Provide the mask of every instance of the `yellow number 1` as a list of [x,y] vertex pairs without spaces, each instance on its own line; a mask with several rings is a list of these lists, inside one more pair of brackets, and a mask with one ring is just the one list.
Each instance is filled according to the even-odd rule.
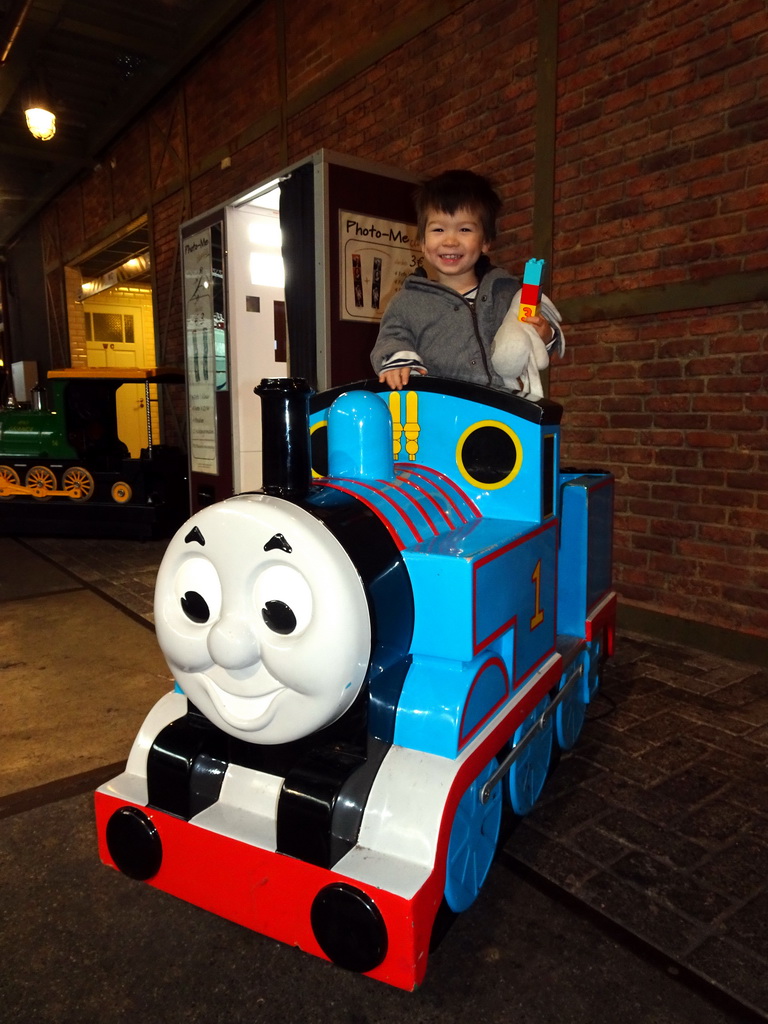
[[530,622],[530,629],[533,630],[544,621],[544,612],[541,606],[541,559],[537,563],[531,578],[535,588],[535,613]]

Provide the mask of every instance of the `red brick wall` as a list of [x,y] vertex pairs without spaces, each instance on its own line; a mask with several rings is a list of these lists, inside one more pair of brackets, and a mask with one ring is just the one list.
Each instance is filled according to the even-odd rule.
[[768,50],[765,29],[765,7],[761,0],[736,0],[715,6],[698,0],[646,3],[630,6],[596,0],[576,0],[562,3],[560,60],[558,64],[557,170],[557,282],[571,294],[618,291],[764,268],[768,237]]
[[607,467],[617,476],[615,574],[622,597],[652,610],[768,636],[768,398],[766,392],[768,316],[764,303],[681,312],[660,317],[634,317],[612,322],[598,322],[569,332],[570,350],[565,361],[554,370],[553,396],[564,404],[564,459],[571,464]]
[[[526,259],[531,232],[535,90],[533,77],[536,30],[534,3],[483,2],[453,5],[457,11],[405,43],[291,118],[288,125],[289,150],[293,159],[323,147],[429,174],[456,165],[480,168],[495,180],[505,201],[498,249],[514,261]],[[367,5],[332,4],[339,18],[338,40],[327,39],[325,55],[298,75],[295,90],[289,90],[289,101],[295,101],[300,87],[310,93],[322,84],[323,68],[355,55],[348,38],[370,14]],[[381,24],[410,24],[416,9],[426,10],[435,5],[401,1]],[[357,29],[364,46],[372,40],[370,29]],[[319,47],[311,40],[304,44],[317,56]],[[319,35],[316,24],[312,39]]]
[[[276,40],[275,3],[260,4],[257,15],[241,24],[233,35],[213,50],[204,65],[188,77],[184,90],[187,115],[187,129],[189,160],[193,167],[204,162],[207,156],[221,149],[228,151],[241,133],[267,111],[276,109],[279,101]],[[221,195],[220,202],[233,194]]]
[[[702,296],[724,276],[768,269],[768,46],[764,30],[765,6],[760,0],[740,0],[715,6],[697,1],[624,6],[576,0],[562,4],[560,28],[554,275],[557,297],[566,298],[702,283]],[[582,323],[568,332],[569,348],[565,362],[553,371],[553,396],[565,404],[566,459],[608,466],[617,476],[616,579],[624,598],[652,610],[768,637],[768,398],[768,312],[764,300]]]
[[[561,0],[555,25],[558,40],[553,295],[570,315],[567,356],[551,372],[552,395],[564,404],[565,461],[611,468],[617,477],[616,582],[626,602],[651,610],[768,637],[767,294],[733,285],[768,270],[768,52],[764,0],[652,0],[629,7],[618,0]],[[54,220],[65,262],[144,209],[151,218],[160,346],[169,361],[181,353],[181,291],[177,245],[179,225],[323,147],[427,175],[458,163],[494,177],[506,203],[495,255],[513,269],[532,255],[538,14],[550,5],[532,0],[395,0],[366,4],[301,0],[266,0],[117,143],[101,169],[70,188],[44,216]],[[283,6],[286,106],[281,104],[279,3]],[[599,313],[600,301],[612,300],[614,313]]]

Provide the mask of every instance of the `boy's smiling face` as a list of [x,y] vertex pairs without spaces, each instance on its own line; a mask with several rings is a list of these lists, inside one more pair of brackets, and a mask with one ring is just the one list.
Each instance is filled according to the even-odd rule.
[[434,271],[439,282],[460,292],[467,291],[477,284],[475,266],[481,255],[488,252],[489,245],[485,240],[481,218],[477,212],[468,208],[460,208],[452,214],[433,209],[429,211],[426,221],[422,249],[427,262]]

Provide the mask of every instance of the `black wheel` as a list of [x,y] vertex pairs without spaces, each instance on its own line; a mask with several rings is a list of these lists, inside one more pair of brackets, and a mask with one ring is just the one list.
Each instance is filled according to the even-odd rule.
[[137,880],[145,881],[153,877],[159,869],[162,861],[162,844],[158,831],[148,816],[138,808],[126,806],[117,810],[110,819],[106,828],[106,840],[108,849],[118,869],[128,876]]
[[380,912],[369,895],[347,883],[337,883],[326,886],[318,893],[313,902],[311,912],[311,923],[315,937],[323,951],[333,963],[346,969],[361,973],[371,971],[382,963],[387,953],[388,942],[386,925]]

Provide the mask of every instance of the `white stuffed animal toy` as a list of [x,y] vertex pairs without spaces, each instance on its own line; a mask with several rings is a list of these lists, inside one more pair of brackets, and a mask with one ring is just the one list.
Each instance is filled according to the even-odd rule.
[[539,313],[556,328],[554,339],[546,346],[532,325],[519,320],[519,312],[522,289],[515,294],[508,311],[493,340],[491,351],[491,358],[494,369],[503,379],[505,386],[531,400],[544,397],[540,374],[549,364],[549,352],[554,351],[561,357],[565,348],[565,339],[559,327],[562,318],[548,296],[542,295]]

